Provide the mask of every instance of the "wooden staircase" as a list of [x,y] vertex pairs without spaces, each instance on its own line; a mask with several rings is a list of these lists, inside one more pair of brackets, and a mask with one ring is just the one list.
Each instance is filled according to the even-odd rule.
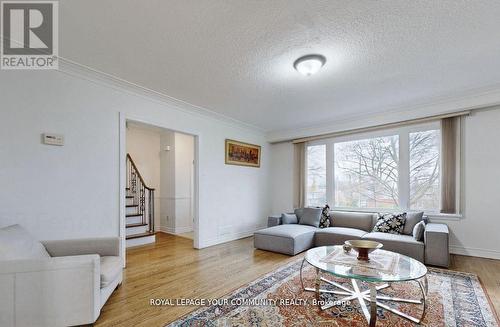
[[147,186],[144,181],[133,160],[129,154],[127,154],[126,163],[127,170],[126,179],[126,204],[125,208],[126,218],[126,246],[129,247],[155,243],[154,222],[154,189]]

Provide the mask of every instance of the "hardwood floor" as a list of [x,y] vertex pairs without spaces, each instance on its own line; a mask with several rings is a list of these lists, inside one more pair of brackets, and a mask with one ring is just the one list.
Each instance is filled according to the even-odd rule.
[[450,269],[460,271],[473,273],[478,275],[492,302],[496,310],[497,316],[500,314],[500,260],[488,259],[475,257],[452,255]]
[[[163,326],[195,309],[197,307],[177,306],[168,306],[156,307],[150,305],[150,299],[205,298],[218,298],[235,289],[280,266],[297,258],[270,252],[253,249],[253,238],[247,238],[199,250],[192,249],[192,240],[158,232],[156,244],[127,250],[127,267],[124,273],[124,282],[113,294],[104,307],[95,326]],[[488,292],[497,312],[500,312],[500,261],[453,255],[451,269],[476,273],[480,278]]]

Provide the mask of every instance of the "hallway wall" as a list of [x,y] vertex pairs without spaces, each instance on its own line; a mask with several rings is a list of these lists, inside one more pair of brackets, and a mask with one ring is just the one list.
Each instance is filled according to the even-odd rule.
[[159,226],[161,214],[160,197],[161,193],[160,176],[160,132],[139,127],[129,123],[126,132],[126,147],[127,151],[131,156],[147,186],[155,189],[154,208],[155,206],[155,226]]
[[[166,131],[161,133],[161,188],[163,189],[161,200],[162,213],[160,221],[160,229],[165,232],[177,234],[193,231],[193,219],[194,215],[193,198],[194,177],[193,173],[194,149],[195,145],[193,136],[181,133],[171,132]],[[167,146],[171,147],[169,151],[165,150]]]

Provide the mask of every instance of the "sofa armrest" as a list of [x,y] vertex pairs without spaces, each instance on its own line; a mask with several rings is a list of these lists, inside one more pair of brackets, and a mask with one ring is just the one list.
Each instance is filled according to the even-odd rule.
[[89,255],[81,255],[75,256],[57,257],[37,259],[30,259],[14,260],[0,261],[0,274],[27,273],[72,269],[97,269],[98,273],[100,269],[100,260],[99,255],[95,254]]
[[107,237],[105,238],[92,238],[78,239],[58,240],[42,241],[42,243],[52,257],[73,256],[91,254],[97,254],[101,256],[120,256],[120,237]]
[[449,267],[449,231],[448,226],[444,224],[434,223],[427,223],[424,234],[425,252],[425,262],[426,264],[444,267]]
[[98,317],[100,310],[100,262],[99,255],[90,255],[48,258],[43,259],[0,261],[0,315],[0,326],[10,326],[15,324],[19,326],[32,326],[39,325],[42,321],[45,326],[62,326],[79,325],[93,323]]
[[267,227],[271,227],[275,226],[280,225],[282,224],[281,215],[273,215],[268,217],[268,222]]

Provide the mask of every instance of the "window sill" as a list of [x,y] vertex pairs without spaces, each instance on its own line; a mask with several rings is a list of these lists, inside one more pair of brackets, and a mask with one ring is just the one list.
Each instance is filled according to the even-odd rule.
[[458,221],[464,218],[462,214],[449,214],[439,213],[435,213],[433,214],[426,214],[427,218],[431,220],[441,220]]
[[[424,211],[424,216],[431,220],[439,220],[458,221],[464,218],[462,214],[456,214],[434,213],[425,213]],[[345,211],[354,212],[365,212],[369,213],[386,212],[400,212],[406,210],[398,209],[384,209],[386,210],[378,209],[356,208],[351,208],[335,207],[330,209],[331,210]],[[411,211],[413,210],[408,210]]]

